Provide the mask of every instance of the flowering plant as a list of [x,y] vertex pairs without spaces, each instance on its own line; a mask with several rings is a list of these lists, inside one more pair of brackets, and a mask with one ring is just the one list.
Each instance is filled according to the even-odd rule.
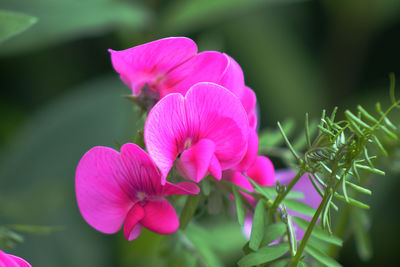
[[[344,120],[336,121],[336,108],[329,117],[324,110],[319,125],[309,123],[307,113],[303,146],[294,147],[285,133],[284,125],[278,124],[279,130],[293,158],[288,158],[286,153],[279,154],[292,170],[275,170],[272,162],[265,155],[259,155],[259,151],[267,155],[276,145],[264,145],[271,138],[269,133],[257,133],[257,110],[255,93],[244,83],[243,73],[238,63],[228,55],[213,51],[197,52],[197,47],[191,39],[180,37],[172,37],[159,40],[121,51],[110,50],[112,62],[121,79],[132,91],[131,99],[141,108],[146,117],[143,134],[140,130],[136,139],[138,145],[127,143],[120,147],[120,153],[111,148],[96,147],[87,152],[81,160],[76,172],[76,190],[78,205],[83,218],[94,228],[104,233],[115,233],[123,226],[124,237],[130,242],[139,236],[143,227],[160,234],[172,234],[179,228],[184,229],[195,216],[201,216],[201,200],[208,203],[208,214],[221,213],[221,199],[216,201],[210,191],[226,196],[228,213],[234,202],[238,222],[248,240],[243,249],[243,256],[238,262],[239,266],[250,266],[262,264],[272,264],[296,266],[315,261],[331,266],[340,265],[334,260],[338,247],[342,247],[342,241],[332,228],[332,213],[342,209],[358,208],[357,214],[370,207],[357,199],[359,194],[371,195],[371,191],[363,187],[368,173],[375,174],[385,174],[374,166],[375,152],[387,153],[382,143],[383,134],[397,140],[396,128],[387,117],[388,113],[400,104],[394,95],[394,86],[391,87],[392,104],[385,112],[377,105],[378,117],[374,117],[359,105],[357,115],[347,110]],[[183,206],[179,203],[180,198],[171,199],[173,206],[165,198],[174,195],[188,195]],[[174,205],[181,211],[178,219]],[[335,200],[341,201],[344,205],[339,205]],[[341,221],[349,218],[339,216]]]

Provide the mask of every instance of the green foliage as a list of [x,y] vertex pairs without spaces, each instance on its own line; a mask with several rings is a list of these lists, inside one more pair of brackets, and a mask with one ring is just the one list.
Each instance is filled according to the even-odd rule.
[[37,18],[20,13],[10,12],[2,10],[0,10],[0,43],[15,35],[16,35],[24,31],[34,24],[37,20]]
[[135,29],[142,28],[149,22],[150,14],[144,7],[135,2],[128,3],[123,1],[109,0],[88,0],[84,1],[74,0],[61,0],[57,1],[49,0],[37,0],[33,1],[15,0],[2,0],[2,7],[11,10],[33,15],[39,19],[37,25],[25,34],[11,40],[2,47],[2,53],[8,54],[35,48],[78,38],[82,36],[95,36],[110,30],[117,26],[123,26]]
[[238,261],[238,266],[243,267],[258,265],[263,263],[272,261],[282,256],[287,252],[289,251],[289,247],[288,244],[277,244],[275,245],[267,246],[259,249],[258,251],[250,253]]
[[249,248],[253,250],[257,250],[259,247],[261,243],[264,236],[264,222],[265,214],[264,216],[265,210],[264,205],[262,200],[259,200],[256,207],[254,214],[253,219],[249,244]]
[[232,192],[234,196],[235,200],[236,211],[239,224],[242,226],[244,226],[245,210],[244,210],[242,197],[238,190],[236,186],[232,186]]
[[191,195],[187,196],[187,197],[184,208],[183,209],[180,216],[180,228],[184,230],[194,215],[199,203],[200,198],[200,194],[196,194],[198,195]]

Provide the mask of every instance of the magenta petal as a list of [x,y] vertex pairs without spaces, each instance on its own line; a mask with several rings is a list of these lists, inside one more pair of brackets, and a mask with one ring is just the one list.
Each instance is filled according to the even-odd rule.
[[163,188],[162,196],[175,195],[179,194],[180,195],[195,195],[199,193],[200,192],[200,188],[195,184],[191,182],[181,182],[177,184],[173,184],[167,181],[164,187]]
[[240,171],[245,171],[251,167],[254,163],[257,157],[258,153],[258,136],[255,130],[250,128],[249,133],[248,140],[248,144],[246,153],[244,157],[241,161],[235,168],[235,170]]
[[202,139],[191,147],[182,152],[179,158],[176,162],[177,169],[184,177],[192,180],[197,183],[203,179],[206,174],[212,158],[214,154],[215,150],[215,144],[210,140],[206,139]]
[[211,175],[217,180],[221,180],[222,176],[222,171],[221,166],[215,154],[212,155],[212,156],[208,170]]
[[231,57],[225,54],[224,54],[228,59],[228,66],[225,71],[221,78],[220,82],[218,83],[230,91],[235,95],[240,98],[243,95],[245,86],[244,81],[244,77],[243,72],[241,68],[237,62]]
[[135,204],[131,209],[127,215],[124,225],[123,230],[125,238],[129,241],[131,241],[139,236],[141,232],[141,226],[139,223],[140,220],[143,219],[144,215],[144,210],[142,206],[138,204]]
[[12,255],[7,254],[0,250],[0,266],[3,267],[19,267],[17,263],[11,256]]
[[145,214],[144,218],[140,222],[144,227],[154,232],[161,234],[170,234],[174,232],[178,229],[179,225],[179,221],[175,210],[171,204],[167,200],[163,199],[156,200],[151,200],[144,206]]
[[189,90],[186,96],[186,106],[188,126],[191,136],[197,135],[199,139],[207,138],[214,142],[216,146],[215,150],[215,154],[221,166],[222,170],[230,168],[239,163],[246,153],[249,127],[247,115],[239,99],[230,92],[221,86],[211,83],[198,83]]
[[256,96],[253,90],[250,88],[246,86],[245,87],[244,92],[240,98],[241,102],[242,102],[243,106],[248,114],[250,114],[252,111],[253,113],[256,106]]
[[[8,255],[17,265],[15,266],[20,267],[31,267],[31,266],[28,262],[21,258],[20,257],[9,254]],[[6,264],[6,267],[12,267],[12,265],[8,266]],[[1,264],[1,260],[0,258],[0,262]]]
[[121,146],[121,157],[125,165],[126,169],[129,174],[129,181],[126,183],[134,187],[129,191],[138,191],[144,193],[148,196],[154,196],[158,195],[162,191],[161,180],[161,176],[154,163],[152,160],[144,150],[135,144],[128,143]]
[[[229,61],[227,56],[221,53],[213,51],[206,51],[200,53],[191,59],[175,69],[168,74],[167,80],[165,84],[168,91],[164,91],[161,95],[162,97],[169,93],[174,92],[178,92],[185,95],[188,90],[195,84],[199,82],[208,82],[219,83],[220,80],[228,65]],[[179,77],[186,77],[179,82],[174,84],[173,83],[174,81],[179,80]],[[167,85],[169,82],[169,86]]]
[[255,162],[251,168],[246,172],[247,175],[260,185],[263,186],[273,186],[275,183],[275,172],[274,167],[272,163],[267,157],[263,156],[258,156]]
[[114,51],[110,49],[112,63],[115,70],[120,74],[121,78],[132,90],[134,95],[139,94],[142,86],[147,83],[151,86],[155,86],[165,78],[166,74],[175,68],[196,55],[197,51],[197,46],[192,40],[184,37],[172,37],[158,40],[141,45],[128,49],[120,51]]
[[150,155],[157,165],[161,172],[162,177],[161,181],[164,186],[168,173],[171,168],[176,157],[182,151],[187,135],[187,129],[186,116],[183,96],[179,94],[170,94],[159,101],[150,112],[146,121],[144,131],[144,137],[147,149]]
[[89,225],[104,233],[115,233],[120,229],[125,218],[134,201],[133,196],[129,195],[129,183],[125,183],[128,179],[128,174],[118,152],[110,148],[104,147],[94,147],[83,156],[76,170],[76,193],[78,206],[83,217]]

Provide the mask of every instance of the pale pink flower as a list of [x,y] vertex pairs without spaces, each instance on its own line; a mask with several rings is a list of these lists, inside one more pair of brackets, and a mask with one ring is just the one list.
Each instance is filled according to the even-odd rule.
[[162,187],[160,174],[150,157],[137,145],[128,143],[122,146],[120,153],[111,148],[103,147],[94,147],[85,154],[78,165],[76,173],[76,191],[78,206],[83,217],[92,227],[101,232],[109,234],[116,233],[124,223],[123,231],[125,238],[130,241],[138,237],[143,227],[160,234],[170,234],[178,229],[179,221],[173,206],[163,197],[179,194],[198,194],[199,188],[195,184],[188,182],[182,182],[176,185],[168,182]]
[[31,267],[31,266],[28,262],[21,258],[20,257],[9,254],[7,254],[4,252],[0,250],[0,267]]
[[149,113],[144,130],[145,143],[148,151],[162,173],[162,183],[165,183],[167,176],[175,161],[178,171],[184,176],[198,183],[208,172],[217,179],[221,179],[222,171],[236,166],[245,155],[247,148],[249,125],[246,112],[238,98],[229,91],[219,85],[211,83],[199,83],[190,88],[185,97],[180,94],[170,94],[158,102]]

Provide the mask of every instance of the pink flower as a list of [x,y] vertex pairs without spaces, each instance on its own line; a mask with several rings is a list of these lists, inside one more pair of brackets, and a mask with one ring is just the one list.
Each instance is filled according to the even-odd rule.
[[0,267],[31,267],[31,265],[23,259],[19,257],[9,254],[7,254],[0,250]]
[[[253,164],[247,171],[243,172],[261,186],[273,186],[275,183],[275,172],[274,167],[271,161],[267,157],[263,156],[258,156]],[[245,176],[243,176],[241,172],[232,170],[228,170],[223,172],[223,178],[251,192],[254,192],[254,187]],[[243,192],[240,192],[245,196],[247,200],[250,204],[255,204],[255,201],[253,197]]]
[[147,150],[161,171],[162,177],[162,183],[165,183],[167,175],[175,161],[178,171],[184,176],[198,183],[208,172],[217,179],[221,179],[222,171],[233,167],[241,161],[247,150],[249,127],[247,115],[239,99],[223,87],[212,83],[199,83],[190,88],[185,97],[180,94],[170,94],[157,103],[149,113],[144,130],[144,136]]
[[89,225],[101,232],[109,234],[117,232],[124,223],[123,231],[125,238],[130,241],[138,237],[143,227],[160,234],[170,234],[178,229],[179,221],[176,213],[173,207],[164,197],[177,194],[198,194],[199,188],[195,184],[188,182],[182,182],[176,185],[168,182],[162,187],[160,174],[150,157],[137,145],[128,143],[122,146],[120,153],[110,148],[104,147],[94,147],[85,154],[78,165],[76,173],[76,190],[78,206],[82,215]]
[[197,54],[197,46],[191,39],[183,37],[171,37],[158,40],[124,50],[120,51],[115,51],[110,49],[112,63],[114,68],[120,75],[121,80],[132,90],[132,95],[139,98],[140,101],[150,101],[150,107],[160,99],[171,93],[180,93],[183,95],[195,84],[199,82],[210,82],[218,84],[229,90],[240,99],[249,117],[251,127],[255,128],[257,121],[255,110],[256,98],[254,92],[249,88],[245,86],[243,72],[238,63],[229,56],[225,54],[214,51],[205,51]]

